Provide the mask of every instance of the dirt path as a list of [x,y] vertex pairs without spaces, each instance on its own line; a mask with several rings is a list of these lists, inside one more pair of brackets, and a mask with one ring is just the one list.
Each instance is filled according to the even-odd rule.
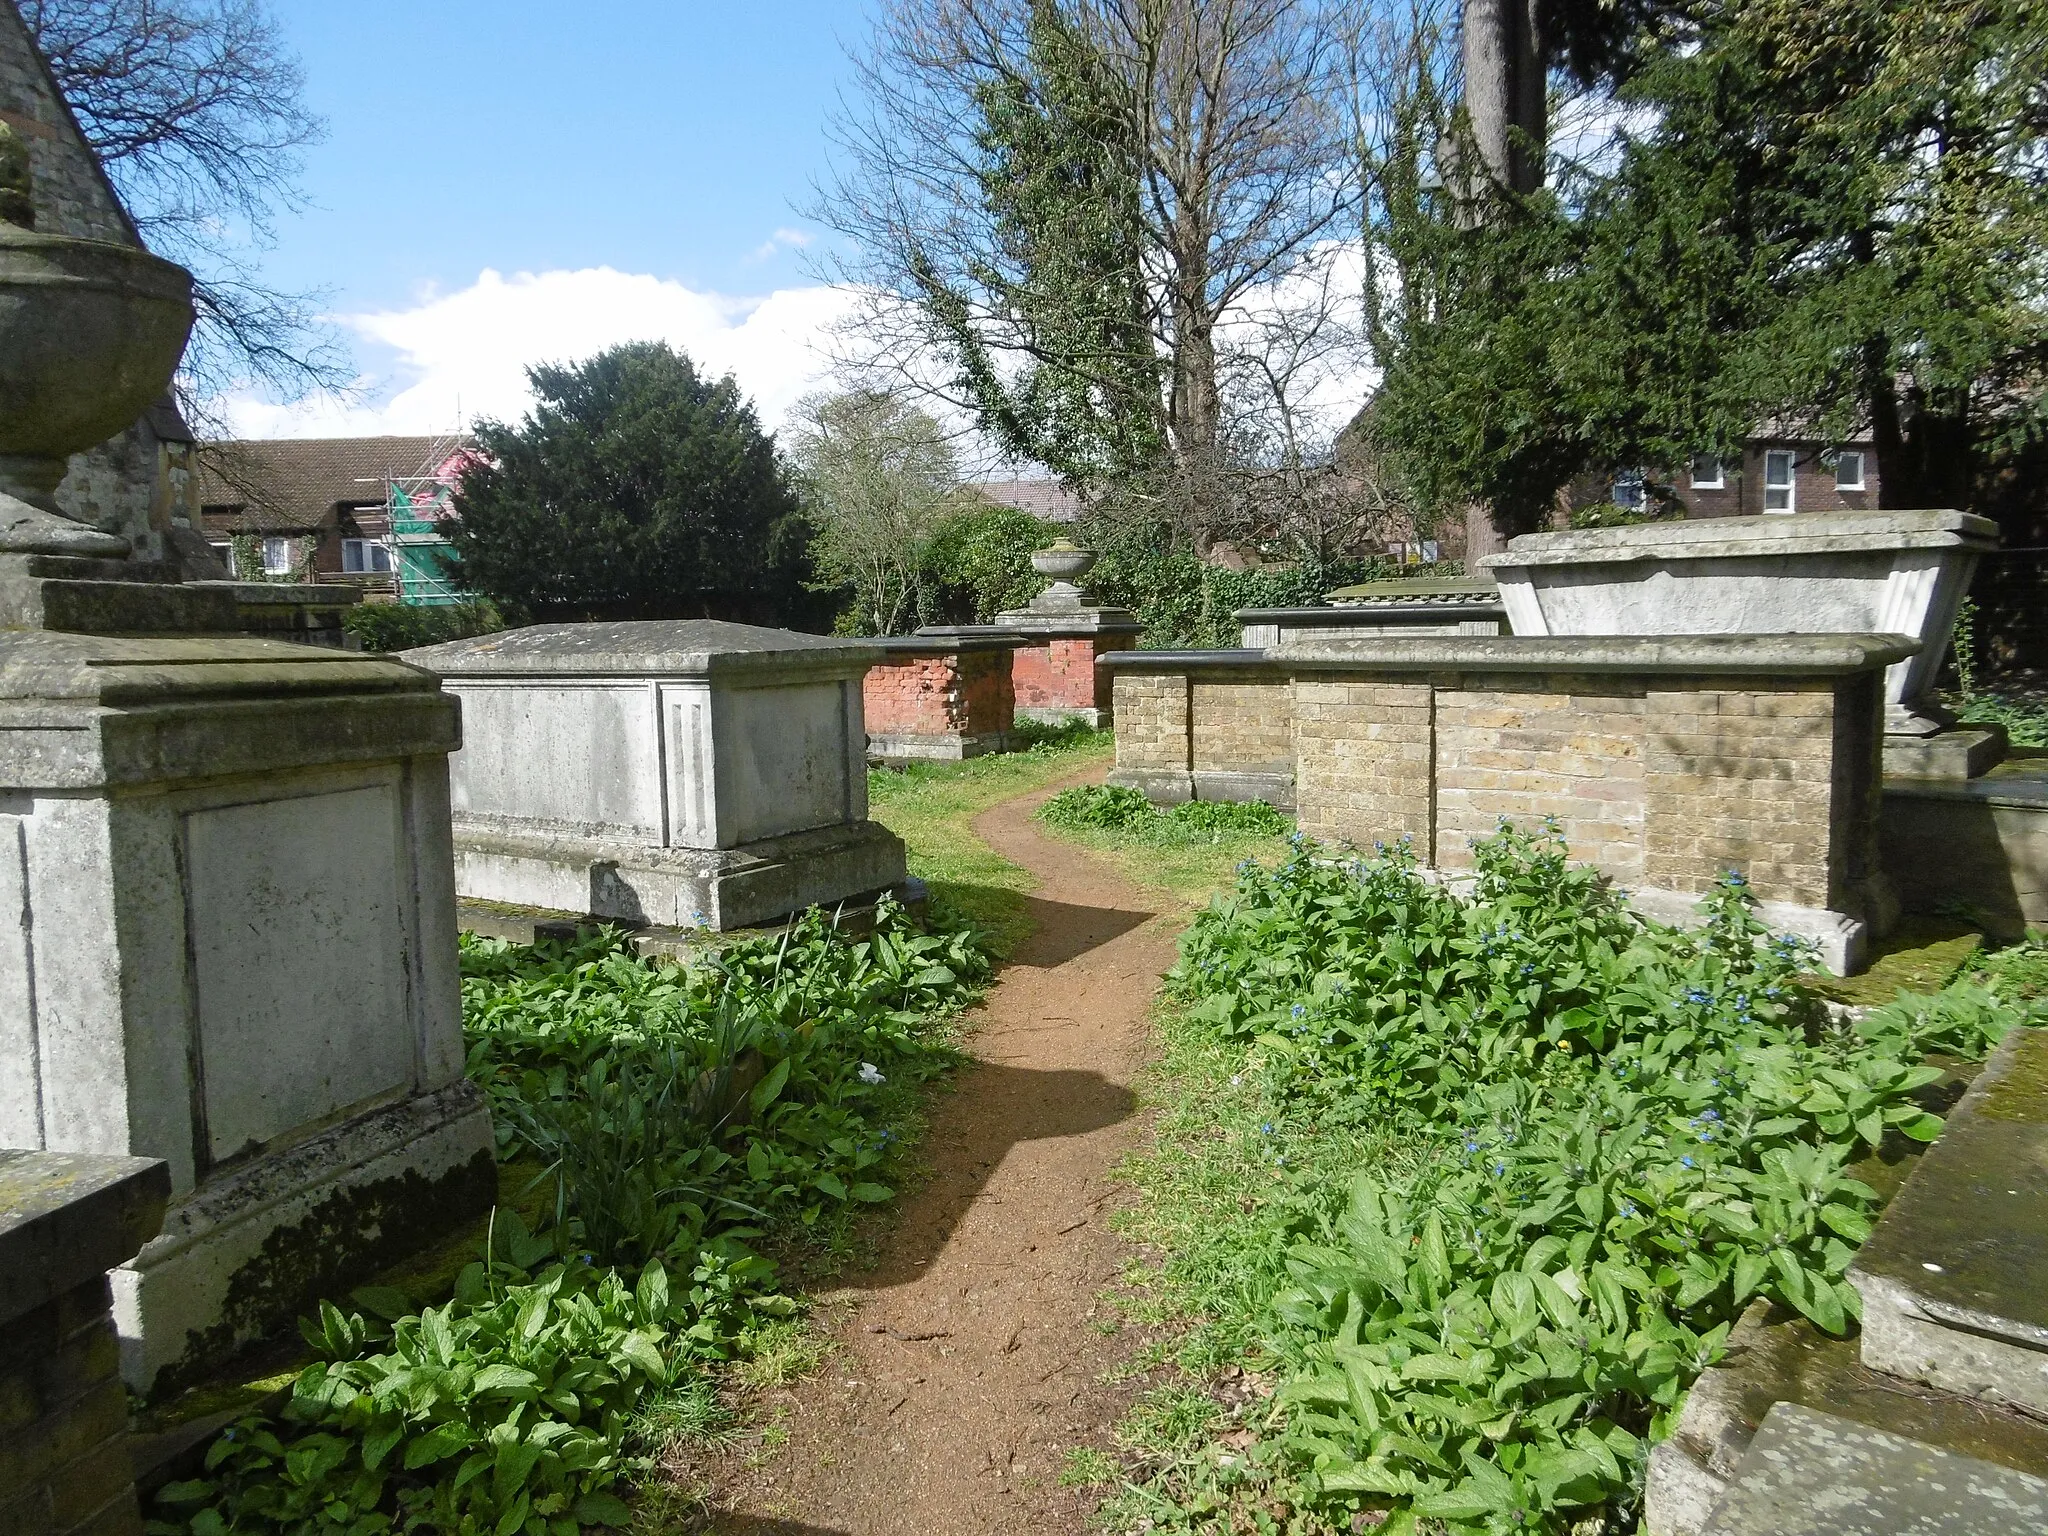
[[724,1513],[713,1528],[730,1536],[977,1536],[981,1533],[1081,1533],[1094,1498],[1056,1486],[1063,1449],[1102,1438],[1124,1407],[1124,1393],[1097,1380],[1118,1346],[1095,1327],[1098,1292],[1128,1261],[1105,1218],[1118,1192],[1106,1175],[1139,1135],[1132,1085],[1147,1048],[1147,1010],[1159,973],[1173,960],[1172,924],[1157,919],[1162,904],[1077,849],[1044,838],[1030,817],[1051,787],[984,812],[974,831],[1041,882],[1030,906],[1036,928],[993,987],[970,1042],[976,1059],[936,1111],[929,1147],[935,1177],[908,1202],[879,1267],[857,1283],[824,1371],[777,1402],[791,1435],[787,1447],[751,1470],[728,1468],[714,1502]]

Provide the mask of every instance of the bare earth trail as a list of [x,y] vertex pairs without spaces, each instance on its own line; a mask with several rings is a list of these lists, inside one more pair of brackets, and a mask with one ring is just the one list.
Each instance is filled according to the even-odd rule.
[[1098,1291],[1122,1271],[1129,1254],[1105,1220],[1119,1192],[1107,1175],[1141,1135],[1133,1084],[1147,1054],[1148,1010],[1159,975],[1173,960],[1173,924],[1159,915],[1171,904],[1130,884],[1084,852],[1042,836],[1031,816],[1054,786],[985,811],[971,825],[988,844],[1038,878],[1040,895],[1028,898],[1036,927],[992,987],[969,1042],[975,1058],[935,1110],[928,1147],[934,1177],[908,1200],[877,1269],[854,1283],[832,1353],[819,1375],[762,1406],[782,1412],[790,1440],[750,1470],[733,1464],[714,1471],[716,1530],[729,1536],[978,1536],[982,1533],[1081,1533],[1094,1500],[1056,1486],[1062,1448],[1093,1441],[1122,1415],[1129,1394],[1097,1380],[1121,1351],[1098,1329]]

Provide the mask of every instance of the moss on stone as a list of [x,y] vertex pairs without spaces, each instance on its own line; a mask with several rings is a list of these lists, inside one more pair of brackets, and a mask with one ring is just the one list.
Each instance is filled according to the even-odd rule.
[[1846,978],[1815,974],[1802,978],[1811,991],[1831,1001],[1852,1006],[1880,1006],[1893,1000],[1901,992],[1932,994],[1946,986],[1977,958],[1985,939],[1979,931],[1958,922],[1937,918],[1911,917],[1876,947],[1875,957],[1866,972]]
[[295,1330],[297,1319],[325,1298],[339,1298],[397,1259],[447,1242],[450,1231],[467,1229],[491,1205],[497,1190],[497,1167],[487,1151],[433,1180],[416,1171],[334,1193],[303,1220],[270,1233],[259,1253],[231,1277],[221,1319],[209,1329],[191,1334],[179,1360],[158,1373],[149,1398],[161,1403],[212,1377],[224,1364],[240,1356],[276,1370],[276,1354],[264,1344]]

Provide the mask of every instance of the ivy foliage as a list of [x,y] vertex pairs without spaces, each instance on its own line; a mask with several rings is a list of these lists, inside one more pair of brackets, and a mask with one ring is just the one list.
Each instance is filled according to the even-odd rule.
[[1242,1046],[1267,1103],[1273,1145],[1346,1127],[1383,1128],[1415,1154],[1300,1183],[1277,1206],[1270,1240],[1286,1252],[1286,1279],[1264,1305],[1264,1336],[1286,1379],[1254,1462],[1295,1482],[1326,1518],[1410,1532],[1425,1518],[1456,1534],[1624,1527],[1639,1496],[1649,1445],[1669,1433],[1686,1388],[1720,1353],[1735,1317],[1753,1297],[1769,1297],[1839,1335],[1857,1315],[1858,1296],[1842,1277],[1879,1204],[1851,1164],[1940,1132],[1924,1093],[1943,1074],[1926,1053],[1978,1056],[2027,1013],[1983,987],[1932,1010],[1902,1003],[1843,1026],[1795,983],[1810,958],[1803,943],[1766,933],[1742,878],[1732,873],[1702,902],[1702,927],[1683,932],[1641,922],[1595,873],[1571,867],[1557,835],[1504,827],[1475,846],[1476,881],[1467,895],[1424,880],[1404,844],[1367,861],[1331,863],[1304,843],[1275,871],[1253,866],[1187,933],[1170,988],[1198,1024]]
[[987,973],[987,961],[964,934],[919,934],[898,909],[883,908],[872,935],[849,940],[815,911],[779,940],[748,940],[707,961],[680,966],[643,963],[613,937],[536,949],[465,937],[462,960],[469,1073],[489,1098],[501,1159],[540,1166],[548,1200],[535,1232],[508,1206],[495,1211],[483,1252],[438,1306],[389,1288],[365,1288],[300,1324],[313,1355],[280,1412],[246,1417],[208,1447],[204,1475],[159,1491],[152,1536],[375,1536],[398,1530],[481,1536],[574,1536],[581,1527],[630,1523],[620,1492],[650,1465],[638,1428],[645,1410],[707,1365],[743,1350],[751,1331],[795,1311],[757,1247],[824,1231],[861,1207],[887,1200],[912,1086],[954,1059],[938,1025]]

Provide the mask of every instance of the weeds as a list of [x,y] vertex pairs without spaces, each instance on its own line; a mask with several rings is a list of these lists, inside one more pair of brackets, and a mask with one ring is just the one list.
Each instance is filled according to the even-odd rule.
[[637,1478],[669,1436],[715,1440],[732,1432],[706,1368],[723,1361],[748,1380],[784,1383],[814,1366],[822,1351],[756,1246],[831,1245],[859,1210],[889,1199],[918,1085],[955,1060],[942,1023],[987,972],[987,959],[964,934],[921,934],[885,904],[870,935],[848,940],[815,912],[778,939],[740,943],[709,962],[670,967],[640,962],[611,937],[538,950],[464,938],[464,1004],[469,1073],[490,1101],[501,1160],[544,1165],[548,1219],[537,1233],[501,1207],[485,1251],[443,1305],[423,1307],[399,1290],[364,1290],[301,1325],[316,1354],[281,1413],[246,1417],[208,1448],[204,1476],[162,1489],[149,1527],[156,1536],[381,1536],[395,1529],[503,1536],[575,1536],[579,1527],[626,1524],[632,1517],[616,1490]]
[[[1846,1172],[1851,1159],[1937,1134],[1941,1123],[1916,1097],[1940,1075],[1924,1054],[1978,1055],[2026,1014],[1986,988],[1952,989],[1938,1008],[1900,1004],[1843,1027],[1794,983],[1804,946],[1764,932],[1740,876],[1730,875],[1703,903],[1704,927],[1684,933],[1641,923],[1595,874],[1572,868],[1557,837],[1503,830],[1474,849],[1478,880],[1470,897],[1427,882],[1401,847],[1370,861],[1331,862],[1301,843],[1278,869],[1250,867],[1184,938],[1168,1041],[1183,1087],[1163,1118],[1160,1150],[1138,1167],[1148,1193],[1136,1231],[1168,1247],[1161,1299],[1200,1320],[1180,1359],[1200,1377],[1247,1359],[1278,1375],[1279,1391],[1246,1421],[1257,1437],[1246,1451],[1184,1457],[1136,1503],[1161,1528],[1194,1526],[1225,1505],[1300,1517],[1309,1527],[1482,1532],[1620,1528],[1632,1519],[1648,1446],[1668,1432],[1686,1387],[1719,1353],[1733,1318],[1753,1296],[1768,1296],[1841,1333],[1858,1305],[1842,1274],[1876,1211],[1876,1194]],[[1133,1422],[1144,1444],[1169,1447],[1179,1427],[1156,1407]]]
[[1236,835],[1277,836],[1292,831],[1292,820],[1271,805],[1259,801],[1190,801],[1165,809],[1154,807],[1140,790],[1118,786],[1076,786],[1054,796],[1040,809],[1040,818],[1053,827],[1122,833],[1144,843],[1167,844],[1221,841],[1223,837]]

